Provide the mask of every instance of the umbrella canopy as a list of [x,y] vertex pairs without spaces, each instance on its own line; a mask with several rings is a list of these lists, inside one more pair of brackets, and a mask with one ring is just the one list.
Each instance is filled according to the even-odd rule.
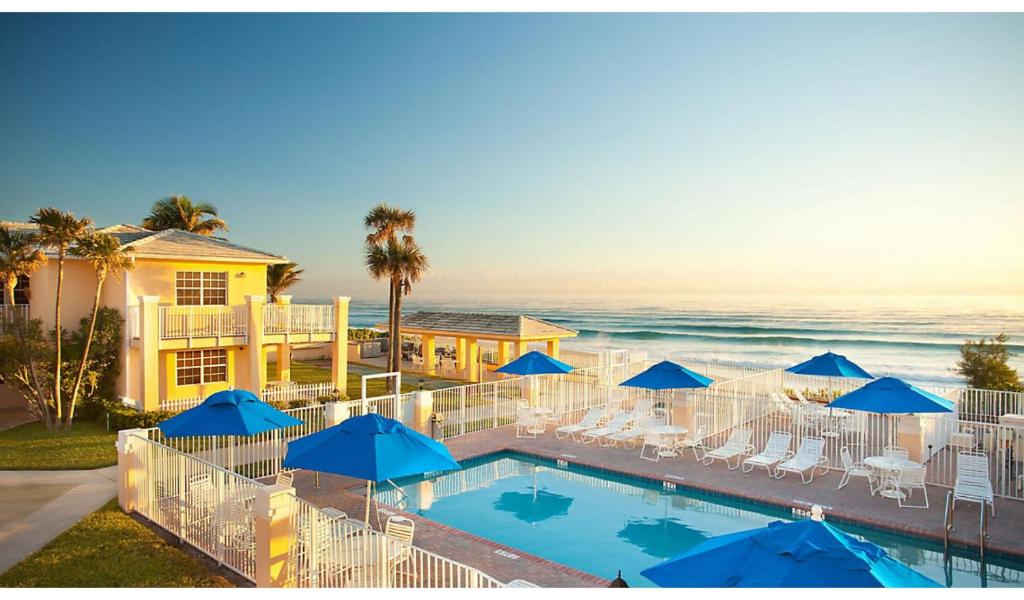
[[692,388],[705,388],[712,384],[712,380],[673,362],[667,360],[658,363],[633,377],[620,383],[620,386],[641,388],[653,390],[658,390]]
[[289,443],[283,466],[287,468],[300,468],[352,477],[377,482],[430,472],[457,469],[461,468],[444,445],[404,426],[398,421],[372,413],[361,416],[352,417],[337,425]]
[[830,352],[826,352],[794,366],[787,368],[786,371],[798,374],[831,377],[848,377],[869,379],[874,378],[868,372],[844,356]]
[[524,375],[561,374],[571,372],[574,367],[537,351],[531,351],[497,369],[496,372],[505,374]]
[[836,399],[827,405],[830,408],[839,408],[887,414],[931,413],[954,412],[953,402],[893,377],[882,377]]
[[273,430],[303,424],[300,420],[278,410],[261,400],[254,393],[244,390],[225,390],[213,394],[200,404],[158,424],[161,431],[168,437],[232,435],[249,436]]
[[774,521],[766,527],[715,537],[679,556],[642,571],[642,575],[662,587],[942,587],[935,582],[893,559],[880,547],[857,539],[822,521],[807,520],[790,523]]

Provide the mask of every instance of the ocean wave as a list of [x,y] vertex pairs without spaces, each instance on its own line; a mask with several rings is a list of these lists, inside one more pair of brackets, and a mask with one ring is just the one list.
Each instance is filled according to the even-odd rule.
[[[825,345],[903,348],[957,351],[962,344],[946,342],[894,340],[863,338],[847,338],[830,336],[770,335],[721,335],[693,332],[670,332],[647,330],[631,330],[627,331],[584,329],[579,329],[579,337],[607,337],[615,339],[638,341],[647,341],[687,339],[722,342],[733,344],[766,345]],[[1024,351],[1024,345],[1011,345],[1006,346],[1013,353]],[[827,330],[823,333],[836,333]]]

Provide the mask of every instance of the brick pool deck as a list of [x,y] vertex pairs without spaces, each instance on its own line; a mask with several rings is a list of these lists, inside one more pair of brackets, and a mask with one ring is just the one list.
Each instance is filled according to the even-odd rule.
[[[813,503],[823,506],[827,519],[893,531],[942,543],[944,506],[947,488],[929,486],[929,509],[899,508],[894,500],[870,495],[866,480],[856,477],[843,490],[836,490],[841,473],[837,471],[815,476],[813,483],[805,485],[792,473],[781,480],[770,480],[762,469],[745,475],[738,469],[730,472],[720,461],[709,467],[696,462],[692,452],[656,462],[639,459],[639,452],[555,439],[551,432],[534,439],[516,439],[513,426],[462,435],[445,442],[457,460],[508,450],[660,482],[666,482],[707,492],[743,498],[783,508],[808,509]],[[607,581],[579,571],[390,507],[381,506],[381,521],[389,514],[402,514],[417,521],[415,545],[476,568],[500,580],[524,579],[545,587],[580,587],[607,586]],[[299,472],[294,483],[299,496],[322,507],[334,506],[361,520],[365,501],[358,488],[362,481],[322,474],[320,490],[315,488],[313,473]],[[987,551],[1024,558],[1024,501],[996,499],[996,517],[990,519]],[[963,504],[956,511],[951,543],[958,546],[977,549],[979,530],[977,504]]]

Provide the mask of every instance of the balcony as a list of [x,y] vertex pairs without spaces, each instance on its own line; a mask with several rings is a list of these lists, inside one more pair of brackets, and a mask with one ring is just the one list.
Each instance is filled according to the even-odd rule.
[[[161,349],[241,345],[249,343],[249,305],[230,306],[158,306],[159,323],[158,328]],[[286,305],[272,304],[263,306],[263,343],[285,343],[328,342],[334,339],[334,307],[330,305]],[[142,337],[141,307],[136,305],[128,308],[126,327],[130,338],[136,341]],[[0,321],[0,332],[4,325]]]

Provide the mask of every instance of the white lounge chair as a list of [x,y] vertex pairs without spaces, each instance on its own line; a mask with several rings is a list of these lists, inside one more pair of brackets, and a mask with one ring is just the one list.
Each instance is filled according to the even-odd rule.
[[597,441],[603,445],[602,437],[623,431],[631,421],[632,417],[631,413],[620,411],[613,414],[604,426],[591,429],[581,432],[579,441],[585,444]]
[[[905,498],[903,494],[897,496],[898,504],[900,508],[908,507],[913,508],[923,508],[927,509],[929,506],[927,493],[927,489],[925,484],[926,468],[924,465],[919,465],[901,469],[897,479],[897,487],[901,492],[906,490]],[[908,504],[906,501],[910,499],[914,490],[920,490],[924,499],[924,504]]]
[[558,427],[555,431],[555,435],[557,439],[563,439],[569,437],[576,439],[578,435],[585,431],[598,427],[605,418],[605,410],[601,408],[591,408],[578,423]]
[[846,445],[840,448],[840,458],[844,473],[838,486],[837,489],[841,489],[847,485],[852,477],[864,477],[868,479],[870,493],[874,495],[877,490],[877,480],[875,471],[861,462],[854,461],[850,450]]
[[773,431],[770,435],[768,440],[762,452],[743,461],[743,472],[748,473],[752,471],[755,467],[764,467],[770,476],[774,476],[773,469],[781,462],[789,458],[792,454],[789,449],[792,439],[792,434],[784,431]]
[[[782,478],[787,472],[798,473],[805,485],[813,480],[815,468],[821,469],[823,473],[827,471],[828,458],[823,454],[825,443],[825,439],[818,437],[804,437],[795,455],[779,465],[776,469],[776,478]],[[806,472],[810,472],[810,478],[805,477]]]
[[645,432],[648,428],[664,424],[664,419],[659,416],[649,415],[641,418],[634,418],[628,427],[619,432],[610,434],[604,438],[604,445],[611,446],[616,446],[621,444],[624,449],[630,450],[636,447],[644,438]]
[[276,476],[275,484],[280,485],[284,485],[288,487],[292,487],[294,482],[294,471],[279,471]]
[[[723,460],[731,471],[740,467],[741,459],[742,455],[752,453],[754,449],[750,442],[752,435],[752,430],[745,428],[739,428],[733,430],[725,443],[721,447],[706,451],[702,459],[702,463],[706,465],[711,465],[716,460]],[[737,458],[735,466],[731,465],[730,462],[733,458]]]
[[538,434],[543,434],[545,430],[545,423],[543,417],[537,415],[533,409],[529,408],[517,408],[516,435],[517,438],[536,438]]
[[987,502],[991,508],[991,514],[995,517],[994,496],[989,471],[989,457],[983,453],[966,451],[962,451],[957,454],[957,472],[953,495],[953,509],[957,500],[979,503],[983,511]]

